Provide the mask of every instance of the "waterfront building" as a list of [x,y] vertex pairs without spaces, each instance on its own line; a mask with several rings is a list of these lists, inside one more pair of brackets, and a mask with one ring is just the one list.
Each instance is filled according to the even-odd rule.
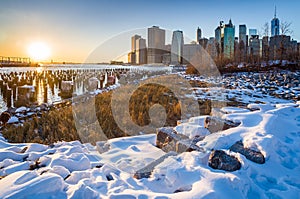
[[128,55],[128,63],[130,64],[134,64],[132,65],[136,64],[136,53],[134,52],[129,52]]
[[199,45],[200,40],[202,37],[202,31],[198,26],[197,33],[197,42]]
[[188,64],[192,62],[193,60],[197,59],[198,56],[199,58],[199,52],[200,54],[201,47],[200,45],[196,43],[191,43],[193,44],[184,44],[183,49],[183,64]]
[[258,35],[257,33],[257,29],[251,28],[253,29],[249,29],[249,38],[250,40],[251,36]]
[[135,35],[131,37],[131,52],[135,52],[136,50],[136,41],[140,38],[142,37],[139,35]]
[[163,54],[165,53],[165,48],[164,50],[165,44],[165,30],[161,29],[157,26],[153,26],[153,27],[148,28],[148,43],[147,60],[148,64],[158,63],[162,63]]
[[262,39],[262,56],[263,60],[268,61],[269,59],[269,38],[268,36],[264,36]]
[[259,35],[252,35],[249,40],[249,53],[250,57],[254,56],[257,57],[255,58],[260,57],[260,42]]
[[136,63],[140,65],[142,64],[146,64],[147,62],[147,55],[146,40],[142,38],[138,38],[136,41]]
[[224,45],[223,49],[224,57],[229,58],[233,58],[234,56],[234,50],[235,32],[235,28],[233,24],[232,23],[231,19],[230,19],[228,24],[225,25],[224,32]]
[[215,30],[215,39],[217,52],[218,56],[223,52],[223,45],[224,29],[224,22],[222,21],[221,20],[219,25]]
[[290,48],[291,42],[291,38],[290,36],[282,35],[275,35],[277,36],[270,37],[269,48],[270,59],[277,60],[282,60],[287,59],[288,55],[288,49]]
[[276,6],[275,9],[274,17],[271,21],[271,36],[274,36],[279,35],[280,22],[276,15],[277,14],[276,11]]
[[183,32],[179,30],[175,31],[173,31],[172,41],[171,48],[171,64],[177,65],[178,64],[182,64],[183,46],[184,45]]
[[244,60],[246,58],[247,50],[248,43],[247,36],[247,28],[245,24],[241,24],[243,25],[239,25],[239,50]]
[[216,41],[214,37],[210,37],[207,43],[207,47],[206,49],[209,54],[212,58],[215,58],[217,56]]

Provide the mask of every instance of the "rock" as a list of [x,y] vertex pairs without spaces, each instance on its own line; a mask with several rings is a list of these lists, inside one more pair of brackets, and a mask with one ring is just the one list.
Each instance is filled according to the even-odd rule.
[[170,152],[162,156],[156,160],[155,160],[143,168],[137,171],[136,172],[133,177],[137,179],[148,178],[150,177],[155,167],[156,166],[162,162],[168,157],[170,156],[174,156],[178,154],[174,152]]
[[204,138],[205,137],[195,137],[193,140],[188,138],[187,136],[180,134],[177,133],[173,128],[174,127],[162,127],[157,130],[157,135],[156,146],[166,152],[174,151],[178,153],[194,151],[203,151],[203,149],[197,146],[196,143]]
[[0,121],[3,122],[1,123],[5,125],[10,119],[11,115],[7,112],[3,112],[0,116]]
[[100,142],[96,142],[96,147],[99,153],[101,154],[108,151],[110,148],[110,144],[105,141],[98,141]]
[[40,110],[43,111],[47,111],[48,109],[48,104],[46,103],[44,103],[40,105]]
[[236,127],[241,124],[237,123],[235,123],[231,121],[220,119],[222,118],[212,117],[207,117],[204,122],[204,127],[208,129],[210,133],[215,133],[219,131],[225,130]]
[[237,158],[233,156],[226,154],[224,151],[220,150],[213,150],[210,155],[209,158],[208,164],[211,168],[220,170],[231,171],[235,171],[240,169],[241,168],[241,164]]
[[231,151],[239,153],[243,155],[249,160],[259,164],[263,164],[265,163],[265,159],[262,153],[258,151],[253,150],[248,148],[245,148],[242,142],[243,141],[239,141],[230,147],[230,149]]

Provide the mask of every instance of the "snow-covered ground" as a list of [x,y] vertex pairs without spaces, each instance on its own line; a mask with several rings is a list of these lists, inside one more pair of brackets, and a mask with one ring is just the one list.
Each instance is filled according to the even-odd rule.
[[[292,101],[291,97],[295,98],[299,97],[299,73],[290,74],[291,79],[283,73],[277,77],[280,81],[275,86],[272,75],[261,76],[257,74],[231,76],[221,80],[201,77],[193,77],[185,76],[185,78],[210,83],[215,86],[208,88],[193,88],[193,94],[187,97],[199,99],[207,99],[225,101],[237,101],[248,105],[244,108],[234,107],[224,107],[213,110],[218,117],[239,124],[239,126],[211,134],[208,129],[204,128],[206,116],[197,116],[181,122],[173,129],[189,138],[196,136],[204,136],[202,140],[195,144],[203,150],[170,155],[161,162],[155,166],[149,178],[136,179],[134,174],[167,154],[162,150],[156,147],[156,134],[151,134],[111,139],[107,141],[99,142],[94,146],[88,143],[83,144],[78,141],[68,142],[59,142],[49,146],[33,143],[26,143],[14,144],[7,142],[0,133],[0,198],[99,198],[137,198],[141,199],[152,198],[262,198],[300,198],[300,101]],[[223,151],[237,158],[241,164],[241,169],[233,172],[212,169],[208,164],[209,157],[213,149]],[[245,147],[262,153],[265,158],[265,164],[258,164],[251,161],[241,154],[230,151],[230,147],[238,141],[242,142]]]
[[[152,134],[112,139],[106,142],[98,142],[96,146],[81,143],[77,141],[56,143],[52,146],[36,144],[10,144],[4,138],[0,137],[0,179],[0,198],[300,198],[300,112],[299,103],[290,103],[288,104],[249,104],[248,107],[255,111],[230,107],[224,107],[221,112],[224,119],[242,123],[237,127],[207,135],[204,140],[198,142],[197,145],[204,148],[206,152],[186,152],[169,157],[155,167],[150,178],[134,179],[134,173],[165,154],[166,153],[155,146],[156,135]],[[208,159],[211,149],[220,149],[238,158],[242,165],[241,169],[233,172],[212,169],[208,165]],[[266,159],[265,164],[258,164],[250,161],[240,154],[228,151],[229,147],[240,139],[245,146],[262,152]],[[198,118],[194,118],[180,125],[197,125],[202,131],[203,117]],[[189,135],[189,128],[177,128]]]

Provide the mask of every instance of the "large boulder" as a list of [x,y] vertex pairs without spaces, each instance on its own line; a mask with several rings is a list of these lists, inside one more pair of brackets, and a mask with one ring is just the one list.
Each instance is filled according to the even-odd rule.
[[11,117],[11,115],[7,112],[3,112],[0,116],[0,120],[4,126],[7,122],[8,122]]
[[164,127],[157,129],[157,135],[156,146],[166,152],[174,151],[178,153],[194,151],[203,151],[203,149],[197,146],[196,143],[204,138],[205,137],[198,136],[193,139],[188,139],[190,138],[185,135],[181,134],[178,134],[173,128],[173,127]]
[[265,163],[265,159],[262,153],[258,151],[253,150],[248,148],[245,148],[242,142],[243,141],[239,141],[230,147],[230,149],[231,151],[239,153],[243,155],[249,160],[259,164],[263,164]]
[[150,177],[155,167],[161,163],[167,158],[170,156],[175,156],[178,154],[175,152],[170,151],[172,152],[167,153],[159,158],[155,160],[143,168],[137,171],[136,172],[133,177],[137,179],[148,178]]
[[233,156],[226,154],[224,151],[220,150],[213,150],[210,155],[209,158],[208,164],[211,168],[220,170],[231,171],[235,171],[240,169],[241,168],[241,164],[237,158]]
[[219,131],[226,130],[235,127],[236,127],[241,124],[239,123],[235,123],[231,121],[230,121],[215,117],[210,117],[209,115],[204,121],[204,127],[208,129],[210,133],[215,133]]

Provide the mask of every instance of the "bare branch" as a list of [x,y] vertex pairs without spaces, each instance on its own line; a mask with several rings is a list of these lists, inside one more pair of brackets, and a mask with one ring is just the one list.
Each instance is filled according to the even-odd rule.
[[262,28],[262,29],[264,36],[269,36],[269,23],[267,22],[265,22]]
[[291,29],[292,22],[283,21],[282,20],[280,24],[281,34],[283,35],[292,34],[293,32]]

